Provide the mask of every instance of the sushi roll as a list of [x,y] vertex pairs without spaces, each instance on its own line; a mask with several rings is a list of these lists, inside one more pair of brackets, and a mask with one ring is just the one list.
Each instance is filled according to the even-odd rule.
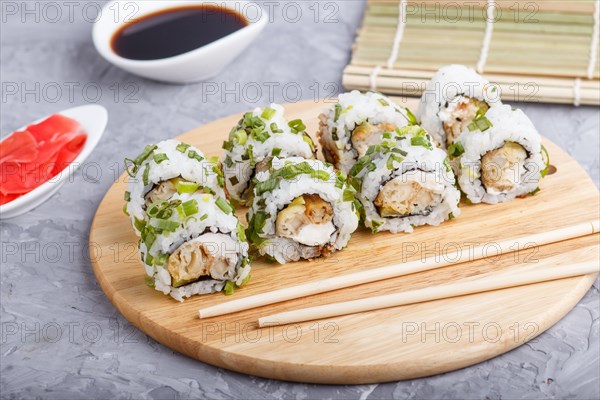
[[249,226],[247,232],[248,238],[257,248],[261,255],[268,255],[281,264],[302,259],[312,259],[328,255],[346,246],[359,221],[353,192],[346,186],[344,174],[318,160],[309,160],[297,157],[282,159],[276,157],[271,160],[268,168],[257,173],[253,187],[254,199],[248,213]]
[[481,118],[467,127],[456,142],[448,150],[457,166],[458,181],[460,188],[472,203],[496,203],[509,201],[518,196],[523,196],[538,190],[540,179],[547,174],[549,166],[548,154],[541,144],[541,137],[532,122],[521,110],[504,105],[492,108]]
[[318,135],[323,151],[325,160],[331,163],[338,169],[347,173],[357,160],[364,155],[370,146],[379,142],[383,133],[417,123],[415,116],[407,109],[396,104],[384,95],[373,92],[362,93],[355,90],[349,93],[339,94],[337,103],[325,113],[319,116],[320,121]]
[[224,177],[217,161],[206,159],[201,151],[190,145],[174,140],[166,140],[156,144],[147,145],[141,153],[134,159],[125,159],[126,169],[130,177],[128,191],[125,192],[125,212],[129,216],[137,234],[141,233],[137,226],[146,218],[146,212],[149,205],[161,200],[169,200],[174,194],[188,193],[200,190],[209,194],[213,193],[225,198],[224,185]]
[[224,188],[224,178],[218,163],[213,160],[207,160],[199,150],[187,144],[168,139],[155,145],[148,145],[137,158],[126,160],[127,170],[131,177],[125,196],[125,213],[130,217],[133,227],[140,238],[138,243],[140,258],[145,267],[148,285],[180,301],[195,294],[211,293],[223,290],[229,293],[246,282],[250,271],[247,243],[243,226],[239,222],[227,198]]
[[247,112],[239,122],[231,131],[228,139],[223,145],[225,152],[223,163],[226,187],[233,200],[241,204],[248,205],[251,201],[252,188],[251,183],[256,172],[262,169],[267,162],[273,157],[285,158],[296,156],[306,158],[315,158],[316,154],[314,143],[310,137],[305,131],[306,128],[302,120],[298,119],[288,122],[284,116],[284,108],[276,104],[272,104],[264,109],[258,108],[251,112]]
[[408,126],[384,134],[384,140],[379,144],[371,147],[350,171],[349,183],[356,192],[356,197],[362,205],[365,226],[374,232],[389,231],[393,233],[413,231],[413,227],[423,225],[438,225],[447,220],[459,215],[460,192],[455,186],[455,178],[446,154],[443,150],[435,146],[427,132],[421,126]]
[[243,226],[238,221],[229,202],[220,196],[197,191],[192,193],[175,193],[167,200],[156,200],[147,210],[147,217],[138,227],[142,233],[139,243],[139,252],[146,271],[148,284],[155,289],[180,301],[197,294],[204,294],[222,291],[229,295],[237,287],[245,284],[250,272],[250,264],[248,256],[248,247]]
[[477,118],[484,115],[492,107],[500,104],[500,94],[496,87],[473,70],[462,65],[448,65],[438,70],[429,83],[420,100],[417,116],[423,128],[430,133],[437,144],[444,149],[455,141],[463,130]]

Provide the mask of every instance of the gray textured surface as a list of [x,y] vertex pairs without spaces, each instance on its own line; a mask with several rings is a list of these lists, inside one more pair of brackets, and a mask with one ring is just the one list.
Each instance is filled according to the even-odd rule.
[[[105,136],[89,160],[91,167],[79,172],[48,203],[19,218],[2,222],[1,307],[2,336],[0,344],[2,397],[97,398],[300,398],[581,398],[599,398],[599,297],[598,282],[565,318],[534,341],[494,359],[469,368],[425,379],[376,385],[350,386],[319,386],[272,381],[225,371],[184,357],[153,341],[131,326],[108,301],[97,284],[85,251],[91,219],[124,156],[137,152],[145,143],[171,137],[214,119],[268,102],[269,81],[282,83],[274,89],[276,102],[295,97],[292,87],[286,99],[282,93],[282,84],[296,81],[304,99],[314,97],[314,87],[320,87],[322,97],[334,82],[338,86],[362,12],[362,2],[342,2],[335,23],[324,23],[325,3],[319,4],[321,21],[315,24],[313,12],[305,4],[300,22],[290,23],[281,18],[281,7],[258,41],[213,81],[219,85],[247,87],[247,96],[237,101],[231,93],[224,103],[218,95],[205,96],[208,85],[171,86],[139,79],[109,65],[96,54],[90,39],[91,24],[81,19],[82,3],[77,3],[73,23],[65,15],[59,22],[35,21],[35,15],[8,15],[3,2],[1,57],[2,90],[1,131],[5,134],[35,118],[86,102],[83,86],[88,83],[87,98],[95,98],[94,87],[102,88],[100,103],[109,109],[110,119]],[[573,155],[599,184],[599,108],[523,104],[524,108],[541,131]],[[254,100],[250,85],[253,81],[264,90],[259,100]],[[128,84],[139,90],[128,103],[123,97],[132,91]],[[69,99],[68,82],[80,82]],[[33,88],[39,99],[23,91]],[[56,86],[64,88],[56,100]],[[17,94],[11,94],[16,84],[19,88]],[[94,167],[101,166],[101,177]]]

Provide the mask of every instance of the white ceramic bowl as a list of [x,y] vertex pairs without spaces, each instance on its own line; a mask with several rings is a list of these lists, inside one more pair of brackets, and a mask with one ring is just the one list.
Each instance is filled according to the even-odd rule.
[[[112,1],[105,5],[100,16],[93,28],[93,41],[96,48],[103,58],[115,65],[134,74],[160,81],[174,83],[189,83],[208,79],[216,75],[248,46],[254,40],[267,24],[268,18],[266,12],[253,4],[254,11],[259,10],[255,18],[248,15],[249,24],[241,29],[213,42],[192,51],[168,58],[153,60],[132,60],[120,56],[113,51],[111,44],[112,37],[119,28],[128,22],[125,17],[135,11],[136,18],[161,10],[179,7],[206,4],[223,6],[244,14],[244,9],[248,9],[249,1],[242,0],[230,1],[202,1],[188,0],[180,1],[148,1],[126,2]],[[131,7],[131,3],[135,3],[135,7]],[[122,18],[114,18],[118,14]],[[129,6],[129,9],[123,8]]]
[[[83,129],[87,134],[87,139],[81,152],[72,163],[57,175],[28,193],[10,202],[0,206],[0,219],[6,219],[18,216],[38,206],[44,202],[56,192],[68,180],[94,149],[99,141],[105,129],[108,119],[108,114],[106,109],[99,105],[86,105],[69,109],[59,112],[59,114],[73,119],[79,122]],[[31,123],[34,124],[42,121],[50,116],[47,116]],[[15,130],[20,131],[26,128],[25,126]]]

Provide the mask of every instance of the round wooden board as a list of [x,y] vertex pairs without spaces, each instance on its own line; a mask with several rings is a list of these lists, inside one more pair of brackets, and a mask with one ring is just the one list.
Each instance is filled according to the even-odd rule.
[[[161,343],[179,352],[213,365],[253,375],[300,382],[355,384],[408,379],[441,373],[474,364],[508,351],[535,337],[562,318],[581,299],[593,282],[596,275],[591,275],[467,296],[280,327],[258,329],[257,317],[276,312],[320,304],[425,287],[528,268],[551,268],[559,264],[599,260],[598,234],[537,248],[529,247],[514,253],[495,256],[493,242],[598,219],[599,195],[595,185],[579,165],[555,144],[545,141],[557,172],[544,179],[541,191],[533,196],[498,205],[463,205],[461,216],[438,227],[418,227],[413,234],[372,234],[363,228],[357,231],[346,249],[325,260],[277,265],[258,259],[254,262],[250,284],[228,297],[220,293],[195,297],[181,303],[145,286],[144,270],[137,260],[137,239],[122,210],[126,176],[110,188],[97,211],[90,236],[94,272],[107,297],[130,322]],[[489,242],[491,258],[305,298],[201,321],[197,315],[198,308],[262,292],[337,275],[450,252]],[[234,115],[195,129],[178,138],[198,147],[208,155],[221,155],[221,143],[240,116]],[[302,102],[286,106],[288,118],[303,118],[311,133],[316,132],[317,116],[326,105],[322,103]],[[405,104],[410,107],[416,105],[412,99]]]

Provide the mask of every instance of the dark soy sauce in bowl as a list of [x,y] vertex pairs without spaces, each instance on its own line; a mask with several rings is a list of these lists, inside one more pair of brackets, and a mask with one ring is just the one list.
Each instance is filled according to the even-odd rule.
[[146,15],[124,25],[112,37],[111,46],[114,52],[121,57],[134,60],[157,60],[175,56],[192,51],[213,42],[239,30],[248,25],[247,19],[233,10],[218,5],[201,5],[193,6],[175,7]]

